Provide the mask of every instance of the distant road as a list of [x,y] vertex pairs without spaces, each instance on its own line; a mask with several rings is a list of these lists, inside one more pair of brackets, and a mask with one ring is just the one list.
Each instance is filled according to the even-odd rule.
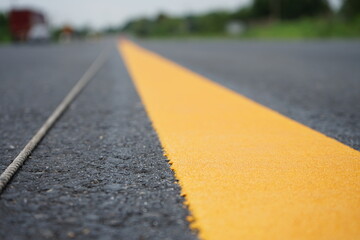
[[[66,239],[70,238],[93,239],[197,239],[197,235],[191,232],[187,218],[189,211],[185,206],[181,191],[163,153],[160,142],[126,67],[117,49],[118,39],[106,39],[99,41],[63,44],[0,46],[0,153],[0,172],[6,168],[104,48],[111,48],[111,54],[103,67],[46,136],[0,197],[0,239]],[[360,151],[360,41],[262,42],[219,40],[134,40],[140,45],[255,101],[343,143]]]

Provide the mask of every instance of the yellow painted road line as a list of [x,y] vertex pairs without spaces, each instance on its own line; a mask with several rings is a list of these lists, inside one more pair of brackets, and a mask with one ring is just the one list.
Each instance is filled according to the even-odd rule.
[[135,45],[127,40],[122,40],[119,48],[159,137],[165,152],[170,161],[184,193],[195,221],[193,227],[198,228],[202,239],[241,239],[245,240],[268,239],[320,239],[329,240],[360,239],[360,153],[340,143],[202,77],[168,60]]

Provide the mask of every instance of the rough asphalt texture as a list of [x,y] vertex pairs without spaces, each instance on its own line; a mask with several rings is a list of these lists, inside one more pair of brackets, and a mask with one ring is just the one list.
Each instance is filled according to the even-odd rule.
[[[0,239],[184,239],[197,239],[189,229],[186,217],[189,213],[180,194],[180,190],[164,156],[156,134],[151,126],[143,107],[116,49],[114,39],[100,42],[74,43],[64,45],[0,47],[0,150],[2,154],[0,161],[0,171],[4,170],[81,76],[104,47],[113,47],[112,54],[106,64],[44,139],[15,177],[0,198]],[[212,41],[140,41],[139,43],[225,86],[346,144],[360,151],[360,42],[241,42],[217,40]]]
[[[1,116],[1,133],[8,137],[2,139],[1,147],[6,153],[6,162],[19,151],[17,146],[7,151],[8,141],[24,143],[22,138],[28,138],[41,124],[57,103],[87,68],[103,47],[113,46],[112,55],[90,84],[44,139],[2,195],[0,199],[0,239],[154,239],[197,239],[190,230],[185,217],[189,214],[180,195],[180,190],[164,156],[156,134],[152,128],[142,105],[115,47],[115,42],[98,43],[89,43],[77,46],[69,45],[70,49],[62,46],[50,46],[40,50],[35,47],[26,47],[12,51],[24,51],[33,57],[36,63],[32,71],[39,72],[39,78],[14,73],[14,79],[6,79],[5,70],[1,85],[2,92],[8,86],[18,85],[11,81],[20,81],[24,88],[17,91],[18,100],[14,97],[1,102],[2,107],[11,113],[8,117]],[[57,92],[51,93],[34,88],[33,84],[37,86],[45,85]],[[30,61],[20,59],[18,69],[27,68]],[[57,55],[53,62],[48,59],[55,51]],[[23,90],[33,91],[19,97]],[[42,63],[53,71],[43,70]],[[34,127],[29,119],[35,116]],[[22,135],[14,138],[15,133]],[[11,51],[7,48],[0,51]],[[68,60],[77,66],[72,66]]]
[[81,54],[71,54],[79,50],[80,44],[70,44],[72,45],[48,46],[29,46],[25,45],[0,47],[0,119],[1,133],[0,150],[2,154],[0,160],[0,171],[2,172],[11,162],[39,128],[73,86],[76,83],[98,54],[100,49],[93,44],[85,44],[81,45]]
[[157,41],[137,41],[143,46],[184,66],[245,96],[331,137],[336,139],[360,151],[360,41],[342,41],[338,40],[328,41],[283,42],[214,40],[210,41],[198,40],[185,41],[183,40]]

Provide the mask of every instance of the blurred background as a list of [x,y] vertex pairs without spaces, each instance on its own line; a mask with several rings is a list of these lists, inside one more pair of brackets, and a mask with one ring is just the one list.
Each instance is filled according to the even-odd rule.
[[167,1],[163,0],[141,1],[137,0],[127,1],[103,0],[104,1],[86,0],[71,1],[19,0],[2,0],[0,4],[0,42],[51,41],[70,41],[74,39],[97,38],[106,35],[115,35],[122,33],[144,38],[187,37],[215,37],[242,38],[274,38],[295,39],[318,38],[352,38],[360,36],[360,0],[247,0]]

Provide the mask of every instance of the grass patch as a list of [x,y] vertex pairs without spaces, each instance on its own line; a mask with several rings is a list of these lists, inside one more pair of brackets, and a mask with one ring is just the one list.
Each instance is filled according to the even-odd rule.
[[265,25],[254,25],[249,28],[241,37],[249,38],[272,39],[272,38],[287,39],[296,39],[319,38],[355,38],[360,37],[360,17],[359,17],[349,21],[338,19],[304,19],[293,21],[289,21],[277,22]]

